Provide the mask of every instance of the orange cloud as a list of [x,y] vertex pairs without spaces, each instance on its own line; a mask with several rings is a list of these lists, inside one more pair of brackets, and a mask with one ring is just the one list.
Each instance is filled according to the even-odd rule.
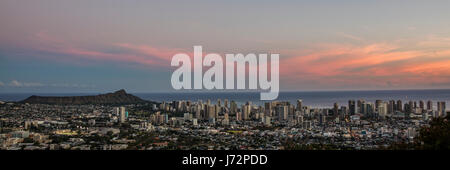
[[[342,44],[319,44],[314,48],[295,51],[280,51],[280,83],[282,87],[289,89],[332,89],[341,88],[346,89],[365,88],[369,89],[374,88],[428,88],[432,87],[441,88],[450,88],[450,43],[450,39],[431,36],[420,41],[399,40],[388,43],[372,43],[360,45]],[[137,64],[145,67],[170,69],[170,61],[172,56],[177,53],[186,53],[192,57],[193,49],[164,48],[126,43],[113,44],[106,48],[111,50],[93,50],[77,47],[69,43],[50,37],[45,34],[37,35],[41,40],[35,49],[56,54],[58,60],[68,60],[76,62],[93,60]],[[209,54],[204,49],[203,55]]]
[[[364,87],[389,88],[397,86],[400,87],[426,86],[430,84],[436,85],[440,84],[445,87],[450,87],[450,50],[440,50],[437,52],[431,48],[423,49],[417,47],[407,48],[401,45],[395,44],[375,44],[377,43],[359,46],[353,45],[319,45],[323,49],[314,52],[304,53],[285,58],[280,63],[280,76],[286,81],[288,85],[301,83],[308,84],[317,84],[317,87],[331,88],[336,87],[350,87],[357,86]],[[427,44],[443,44],[437,42],[431,43],[427,41]]]

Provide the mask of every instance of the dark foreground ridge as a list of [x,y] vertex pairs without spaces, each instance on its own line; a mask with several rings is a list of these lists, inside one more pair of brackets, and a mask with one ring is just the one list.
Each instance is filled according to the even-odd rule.
[[22,101],[22,103],[39,104],[55,104],[60,105],[73,104],[77,105],[78,104],[82,105],[83,104],[131,104],[144,103],[149,102],[133,95],[127,94],[125,90],[121,89],[113,93],[102,94],[93,96],[68,96],[60,97],[54,96],[56,97],[50,96],[37,96],[33,95]]

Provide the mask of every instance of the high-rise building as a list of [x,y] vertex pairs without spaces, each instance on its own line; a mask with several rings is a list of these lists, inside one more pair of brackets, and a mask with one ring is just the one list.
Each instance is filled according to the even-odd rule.
[[168,114],[166,113],[162,115],[161,114],[163,122],[167,124],[169,121]]
[[242,119],[242,117],[241,112],[236,112],[236,116],[234,117],[236,117],[236,121],[241,121]]
[[299,111],[303,110],[302,109],[302,101],[303,100],[299,99],[297,101],[297,106],[296,110]]
[[433,110],[433,105],[431,100],[430,99],[427,103],[427,110]]
[[404,106],[404,112],[406,113],[410,113],[410,103],[405,103]]
[[446,103],[443,101],[439,102],[437,102],[437,106],[438,116],[441,117],[447,116],[446,115]]
[[341,110],[340,108],[341,112],[341,117],[343,118],[348,115],[348,108],[345,106],[341,106]]
[[374,104],[372,103],[363,103],[361,106],[361,114],[365,115],[363,116],[368,116],[373,115],[375,109],[374,108]]
[[232,114],[236,114],[238,110],[237,105],[235,101],[231,101],[230,107],[230,111]]
[[115,116],[120,116],[120,107],[114,107],[113,114],[117,115]]
[[403,109],[402,101],[401,100],[397,100],[397,111],[403,112],[401,111],[403,111],[402,107]]
[[359,99],[357,102],[357,113],[362,113],[362,108],[363,106],[362,105],[366,102],[362,99]]
[[379,116],[384,117],[386,116],[388,112],[387,103],[382,102],[384,103],[379,103],[378,106],[377,111],[378,109]]
[[219,116],[219,112],[221,111],[221,107],[218,105],[214,105],[215,109],[215,118],[218,118]]
[[323,125],[326,123],[326,115],[321,115],[323,114],[319,115],[319,123]]
[[394,114],[394,113],[396,109],[394,108],[396,108],[395,101],[394,100],[390,100],[388,105],[386,106],[388,107],[387,112],[389,114]]
[[272,116],[272,104],[269,102],[267,102],[263,105],[265,105],[264,110],[265,116]]
[[359,108],[360,111],[359,112],[364,115],[368,114],[367,113],[367,105],[365,104],[361,104],[361,106]]
[[124,123],[126,120],[126,112],[125,107],[120,107],[120,114],[119,112],[120,118],[119,116],[120,120],[119,118],[120,123]]
[[349,113],[350,115],[354,115],[356,112],[356,108],[355,101],[353,100],[349,100],[348,103]]
[[375,108],[379,109],[378,108],[378,106],[382,103],[384,102],[381,100],[376,100],[375,103]]
[[413,113],[413,111],[415,107],[414,108],[415,104],[414,103],[416,102],[410,101],[409,101],[408,105],[408,109],[407,113]]
[[293,118],[295,113],[295,106],[293,105],[288,105],[288,118]]
[[419,109],[420,107],[423,111],[425,108],[424,103],[421,99],[419,102]]
[[206,119],[209,120],[212,118],[215,118],[216,114],[215,107],[216,109],[215,105],[208,105],[206,106],[207,108],[207,115]]
[[338,111],[339,113],[339,108],[338,103],[334,103],[333,112],[334,116],[338,116],[339,115]]
[[276,106],[276,113],[278,116],[278,120],[280,121],[287,120],[288,116],[288,106],[284,105],[280,105]]
[[202,107],[201,104],[197,104],[196,106],[195,115],[195,119],[196,117],[199,121],[202,117],[201,116]]
[[228,108],[228,99],[225,99],[224,102],[224,107],[227,108]]
[[245,104],[247,105],[243,105],[242,108],[241,112],[242,110],[242,120],[249,120],[250,115],[251,111],[251,105]]

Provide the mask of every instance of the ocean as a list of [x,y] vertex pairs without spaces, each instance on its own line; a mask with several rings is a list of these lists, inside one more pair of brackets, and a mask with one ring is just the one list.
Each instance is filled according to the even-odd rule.
[[[433,106],[436,110],[436,101],[446,101],[446,108],[450,108],[450,89],[437,89],[435,90],[388,90],[366,91],[320,91],[298,92],[280,92],[277,100],[282,101],[288,101],[295,105],[297,99],[301,99],[305,105],[321,108],[332,107],[336,101],[339,105],[347,105],[349,100],[354,100],[363,99],[369,102],[374,102],[379,99],[384,101],[393,100],[402,100],[404,103],[408,101],[418,101],[422,100],[425,102],[429,100],[433,101]],[[204,102],[210,99],[212,103],[216,103],[220,98],[223,104],[224,99],[233,100],[239,105],[251,100],[252,104],[263,105],[264,101],[259,100],[260,96],[260,92],[166,92],[162,93],[130,93],[143,99],[160,102],[165,101],[185,100],[196,101],[202,100]],[[91,95],[95,95],[99,93],[37,93],[33,94],[29,93],[4,93],[0,95],[0,101],[20,101],[32,95],[49,96],[70,96]]]

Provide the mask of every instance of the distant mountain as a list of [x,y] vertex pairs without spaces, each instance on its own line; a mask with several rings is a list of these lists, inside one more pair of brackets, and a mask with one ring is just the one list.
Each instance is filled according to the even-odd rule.
[[37,96],[33,95],[22,101],[22,103],[39,104],[60,104],[58,105],[75,104],[73,105],[82,104],[129,104],[144,103],[149,102],[133,95],[127,94],[125,90],[122,89],[113,93],[102,94],[93,96],[66,96],[62,97],[44,96]]

